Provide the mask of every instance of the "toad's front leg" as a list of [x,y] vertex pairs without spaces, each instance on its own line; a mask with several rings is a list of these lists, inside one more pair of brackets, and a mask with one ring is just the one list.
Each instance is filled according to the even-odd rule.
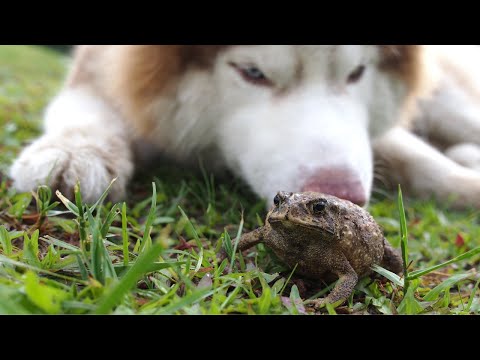
[[329,261],[327,264],[331,272],[337,275],[339,278],[334,288],[327,297],[319,299],[305,301],[305,304],[313,304],[316,309],[323,307],[327,303],[334,304],[342,300],[346,300],[352,293],[358,281],[358,276],[354,269],[353,269],[345,256],[341,252],[336,252],[328,256]]
[[[240,239],[237,246],[237,251],[243,251],[252,247],[263,241],[264,237],[264,231],[263,226],[251,232],[244,234]],[[225,248],[222,248],[221,252],[217,256],[219,263],[223,261],[227,256]],[[234,243],[232,243],[232,248],[234,247]]]

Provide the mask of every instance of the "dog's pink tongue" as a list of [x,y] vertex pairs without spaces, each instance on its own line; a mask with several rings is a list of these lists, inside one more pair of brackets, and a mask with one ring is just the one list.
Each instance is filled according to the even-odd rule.
[[324,193],[338,197],[342,199],[348,200],[358,205],[362,206],[366,204],[367,200],[364,188],[359,180],[352,175],[350,171],[341,169],[322,169],[306,180],[301,190],[302,191],[311,191]]

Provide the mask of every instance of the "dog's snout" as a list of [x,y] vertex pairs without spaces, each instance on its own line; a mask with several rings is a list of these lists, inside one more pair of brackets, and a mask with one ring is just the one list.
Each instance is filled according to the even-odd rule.
[[301,190],[304,191],[311,191],[324,193],[348,200],[358,205],[362,206],[366,204],[367,200],[367,194],[365,193],[365,189],[358,177],[354,175],[351,171],[343,169],[323,169],[315,172],[314,174],[307,178]]

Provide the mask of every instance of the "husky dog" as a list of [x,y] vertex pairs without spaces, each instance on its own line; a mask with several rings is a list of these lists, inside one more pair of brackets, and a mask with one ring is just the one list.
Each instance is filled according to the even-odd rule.
[[[455,207],[480,206],[480,50],[473,46],[361,45],[126,45],[122,46],[80,46],[76,48],[69,76],[63,89],[46,109],[44,134],[25,149],[12,166],[10,174],[18,191],[29,191],[44,183],[68,193],[79,179],[86,201],[95,201],[114,177],[119,177],[110,194],[113,201],[125,198],[127,185],[137,162],[133,152],[138,144],[151,143],[162,153],[179,161],[187,161],[200,155],[217,165],[226,167],[245,180],[261,198],[272,198],[278,190],[324,192],[364,205],[369,202],[374,174],[380,170],[382,179],[391,184],[400,183],[409,194],[420,197],[435,196]],[[380,164],[374,173],[374,163]]]

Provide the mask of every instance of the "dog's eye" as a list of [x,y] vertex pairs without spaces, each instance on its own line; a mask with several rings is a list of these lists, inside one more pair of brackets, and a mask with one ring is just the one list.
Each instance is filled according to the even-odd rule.
[[243,65],[232,63],[229,64],[236,69],[245,80],[256,85],[269,86],[273,84],[260,69],[254,65],[249,64]]
[[317,214],[318,214],[324,211],[328,203],[327,202],[325,199],[322,199],[318,201],[314,203],[313,202],[312,208],[313,212]]
[[258,68],[254,67],[248,67],[244,69],[243,68],[243,72],[248,78],[256,80],[262,80],[266,78],[264,74]]
[[347,81],[348,84],[352,84],[358,82],[362,77],[365,71],[365,67],[364,65],[360,65],[348,76]]

